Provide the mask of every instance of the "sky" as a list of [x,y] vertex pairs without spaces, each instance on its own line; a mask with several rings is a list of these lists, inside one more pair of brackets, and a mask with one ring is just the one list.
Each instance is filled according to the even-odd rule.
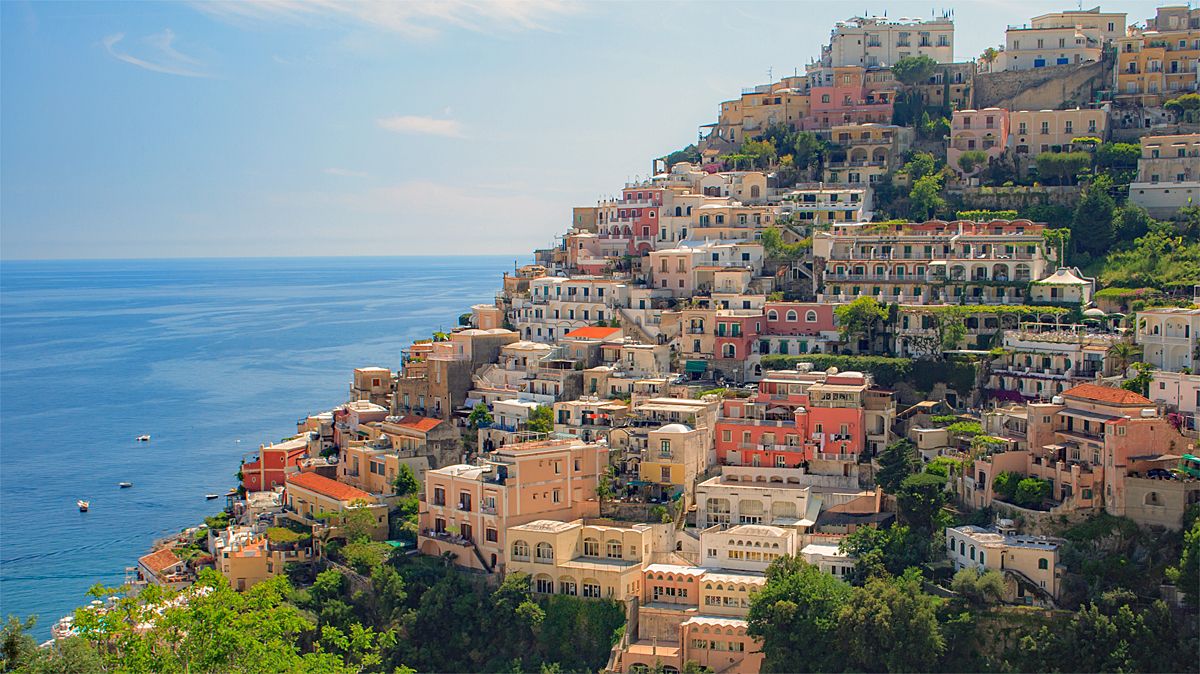
[[[899,2],[468,2],[453,0],[370,3],[278,0],[211,2],[0,2],[0,259],[130,258],[496,254],[525,255],[550,243],[569,226],[572,206],[587,206],[650,173],[652,160],[696,141],[700,125],[715,122],[718,104],[749,87],[798,72],[818,54],[835,22],[866,13],[918,17],[954,10],[956,60],[966,60],[1004,41],[1004,28],[1045,12],[1079,7],[999,0],[939,4]],[[1129,24],[1153,16],[1156,2],[1117,2],[1103,5],[1104,11],[1129,12]]]

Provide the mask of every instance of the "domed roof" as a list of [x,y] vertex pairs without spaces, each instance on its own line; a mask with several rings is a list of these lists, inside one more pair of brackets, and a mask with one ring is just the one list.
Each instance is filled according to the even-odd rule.
[[691,432],[692,429],[683,424],[676,423],[666,425],[657,430],[658,432],[665,433],[686,433]]
[[1100,317],[1105,316],[1105,312],[1098,308],[1092,308],[1084,311],[1082,315],[1089,316],[1093,316]]

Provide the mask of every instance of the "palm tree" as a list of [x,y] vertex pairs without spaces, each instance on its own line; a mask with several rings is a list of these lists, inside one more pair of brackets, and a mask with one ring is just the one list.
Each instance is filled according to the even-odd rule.
[[1106,355],[1118,360],[1120,364],[1120,371],[1123,377],[1130,363],[1135,361],[1140,358],[1143,352],[1143,348],[1127,340],[1115,343],[1107,350]]
[[983,51],[981,57],[989,66],[995,62],[999,56],[999,52],[993,47],[989,47]]

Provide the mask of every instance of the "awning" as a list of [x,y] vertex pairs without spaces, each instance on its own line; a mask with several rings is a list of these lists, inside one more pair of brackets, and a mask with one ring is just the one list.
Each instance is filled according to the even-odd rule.
[[689,373],[701,373],[706,371],[707,367],[707,362],[702,360],[686,360],[685,371]]
[[651,482],[638,480],[630,480],[627,484],[631,486],[646,486],[652,484]]

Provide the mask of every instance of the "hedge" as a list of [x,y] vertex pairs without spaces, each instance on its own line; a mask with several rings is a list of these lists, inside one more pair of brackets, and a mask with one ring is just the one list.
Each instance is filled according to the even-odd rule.
[[884,387],[891,387],[912,375],[912,363],[911,359],[870,356],[852,356],[820,354],[791,356],[787,355],[767,355],[762,358],[762,367],[767,370],[775,370],[794,369],[797,363],[810,362],[814,370],[826,370],[832,367],[837,367],[839,371],[858,371],[871,373],[877,385]]

